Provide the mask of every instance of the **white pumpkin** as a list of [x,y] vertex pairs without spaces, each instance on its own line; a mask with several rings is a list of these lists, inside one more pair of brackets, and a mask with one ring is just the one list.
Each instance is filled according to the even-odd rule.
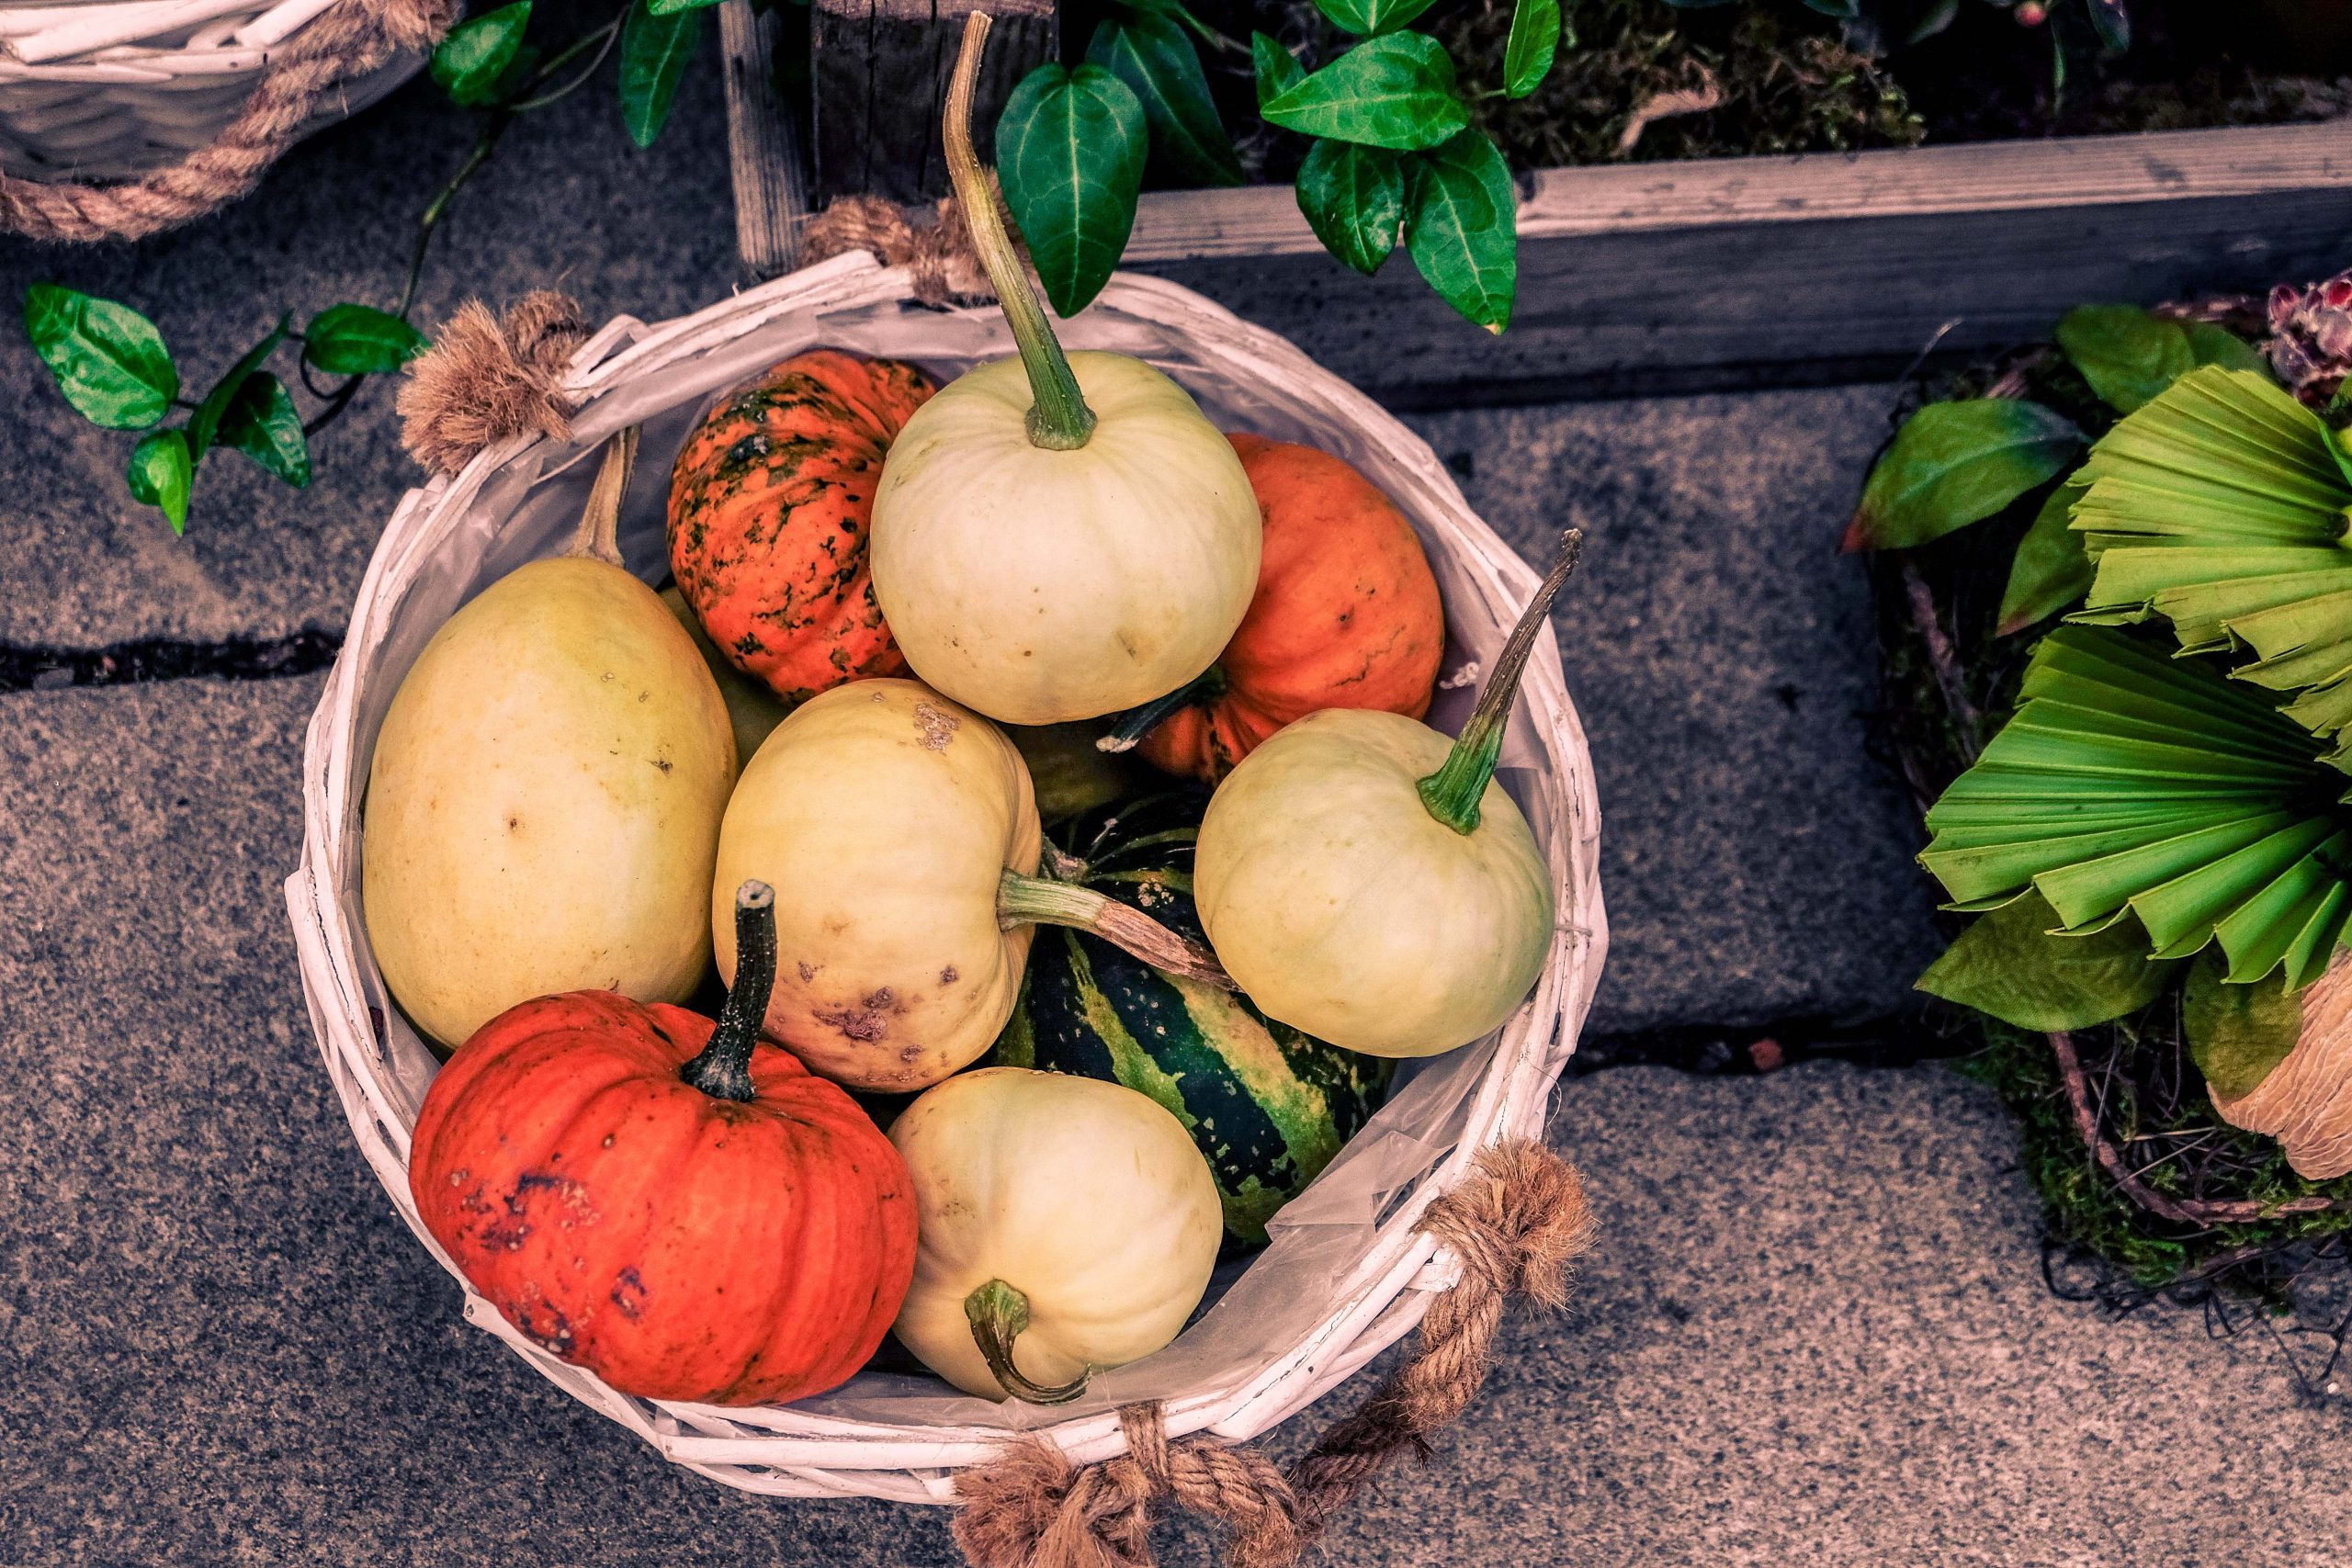
[[1521,672],[1553,598],[1576,562],[1577,535],[1571,529],[1544,586],[1515,628],[1458,740],[1405,716],[1374,710],[1323,710],[1283,728],[1244,759],[1217,789],[1199,830],[1193,887],[1201,921],[1227,971],[1268,1016],[1344,1048],[1391,1058],[1432,1055],[1476,1041],[1508,1021],[1540,977],[1555,932],[1555,904],[1549,869],[1522,814],[1492,776]]
[[752,878],[774,887],[781,958],[766,1015],[767,1030],[817,1073],[856,1089],[906,1092],[935,1083],[984,1054],[1012,1013],[1036,920],[1080,926],[1185,974],[1216,976],[1209,956],[1131,908],[1089,890],[1035,878],[1042,836],[1029,773],[1018,750],[989,721],[918,682],[882,678],[839,686],[806,702],[780,723],[742,771],[719,828],[707,922],[722,976],[735,973],[733,889]]
[[1008,724],[1046,725],[1113,714],[1164,695],[1200,675],[1226,647],[1254,597],[1260,564],[1261,516],[1238,455],[1180,386],[1140,360],[1103,352],[1064,355],[1017,260],[968,140],[968,102],[985,18],[969,31],[947,110],[948,163],[979,254],[1000,297],[1021,355],[970,370],[919,409],[892,444],[875,498],[869,553],[875,596],[912,671],[950,697]]
[[1175,1338],[1205,1292],[1222,1239],[1222,1211],[1209,1168],[1181,1122],[1148,1097],[1113,1082],[1002,1066],[954,1077],[921,1096],[894,1123],[890,1137],[910,1168],[917,1200],[918,1247],[912,1280],[894,1332],[924,1364],[961,1390],[988,1398],[1059,1403],[1081,1393],[1090,1375],[1149,1355]]

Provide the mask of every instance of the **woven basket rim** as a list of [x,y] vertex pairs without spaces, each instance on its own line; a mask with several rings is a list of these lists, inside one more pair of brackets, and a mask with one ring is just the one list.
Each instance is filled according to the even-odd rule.
[[[335,905],[345,856],[356,852],[357,723],[351,687],[360,651],[379,642],[409,567],[464,515],[485,482],[543,444],[526,435],[485,449],[459,472],[407,492],[392,513],[366,575],[345,639],[307,735],[303,769],[305,830],[302,861],[286,885],[306,999],[325,1065],[363,1154],[409,1227],[465,1291],[467,1319],[505,1341],[550,1381],[637,1433],[673,1461],[741,1489],[786,1495],[864,1495],[912,1502],[952,1503],[955,1470],[989,1460],[1010,1434],[997,1426],[907,1426],[811,1415],[786,1407],[751,1411],[642,1400],[621,1394],[530,1342],[474,1292],[415,1217],[404,1174],[411,1119],[369,1010],[360,953]],[[1539,719],[1538,749],[1558,786],[1547,847],[1564,920],[1533,997],[1506,1027],[1466,1105],[1464,1134],[1379,1223],[1369,1255],[1346,1278],[1339,1310],[1244,1385],[1165,1403],[1170,1436],[1203,1431],[1234,1442],[1253,1437],[1306,1407],[1414,1326],[1431,1298],[1457,1277],[1456,1261],[1415,1227],[1425,1206],[1455,1181],[1483,1147],[1543,1132],[1550,1095],[1589,1006],[1608,942],[1598,874],[1599,810],[1589,751],[1548,631],[1528,666],[1523,697]],[[1195,328],[1292,377],[1403,456],[1417,487],[1397,504],[1461,551],[1485,612],[1508,626],[1536,584],[1536,574],[1476,516],[1427,445],[1362,393],[1313,364],[1293,345],[1171,282],[1122,273],[1104,289],[1101,305],[1165,327]],[[599,436],[599,400],[639,374],[692,358],[789,313],[855,310],[912,299],[908,275],[854,254],[786,276],[687,316],[654,325],[618,316],[575,354],[563,384],[579,400],[573,444]],[[1125,1449],[1115,1410],[1096,1410],[1028,1428],[1083,1463]]]

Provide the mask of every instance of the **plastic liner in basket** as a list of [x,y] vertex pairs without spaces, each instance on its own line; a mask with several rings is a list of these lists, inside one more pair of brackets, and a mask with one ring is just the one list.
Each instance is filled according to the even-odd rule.
[[[1213,1302],[1166,1350],[1098,1377],[1082,1399],[1053,1409],[974,1399],[932,1378],[866,1371],[840,1389],[786,1407],[745,1409],[653,1403],[621,1394],[535,1346],[469,1291],[467,1316],[503,1338],[547,1376],[692,1468],[755,1492],[950,1501],[955,1469],[986,1461],[1009,1430],[1041,1431],[1080,1462],[1119,1450],[1118,1405],[1160,1400],[1170,1437],[1204,1429],[1235,1441],[1255,1436],[1311,1403],[1412,1327],[1453,1269],[1415,1222],[1483,1146],[1541,1132],[1550,1091],[1572,1051],[1607,944],[1597,873],[1598,810],[1585,741],[1548,637],[1529,664],[1498,777],[1524,810],[1554,874],[1560,919],[1545,972],[1530,1000],[1498,1033],[1453,1054],[1401,1065],[1390,1100],[1306,1192],[1274,1217],[1270,1246],[1245,1267],[1221,1270]],[[856,254],[789,275],[692,317],[656,327],[619,319],[582,347],[566,381],[582,400],[569,442],[518,437],[404,499],[380,541],[306,748],[304,862],[288,885],[307,997],[325,1059],[365,1154],[412,1230],[449,1267],[419,1224],[405,1184],[409,1135],[435,1062],[387,995],[369,952],[359,902],[362,795],[374,737],[399,682],[435,630],[470,596],[517,566],[561,548],[583,504],[604,438],[639,423],[645,457],[624,504],[620,543],[628,564],[651,581],[666,571],[662,524],[669,457],[718,395],[777,361],[814,345],[912,359],[943,379],[1012,348],[995,310],[938,312],[910,305],[906,276]],[[1446,606],[1449,676],[1492,659],[1537,578],[1472,512],[1426,445],[1366,398],[1278,339],[1178,286],[1122,274],[1061,334],[1069,347],[1115,350],[1146,358],[1183,383],[1219,426],[1309,443],[1347,458],[1391,495],[1422,536]],[[1430,722],[1450,731],[1468,714],[1475,681],[1440,691]]]

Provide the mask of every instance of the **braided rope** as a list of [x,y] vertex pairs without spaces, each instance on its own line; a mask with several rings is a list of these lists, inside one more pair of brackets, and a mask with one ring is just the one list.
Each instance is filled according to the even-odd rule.
[[340,83],[379,68],[399,49],[430,51],[456,19],[459,0],[345,0],[313,19],[275,53],[260,83],[235,118],[211,141],[177,164],[122,185],[51,184],[0,174],[0,227],[40,240],[83,243],[141,238],[196,219],[251,192],[267,168],[294,143],[325,96]]
[[1415,1355],[1359,1410],[1334,1427],[1286,1475],[1253,1450],[1227,1448],[1204,1435],[1170,1442],[1157,1403],[1125,1407],[1119,1413],[1127,1452],[1095,1464],[1073,1467],[1057,1446],[1037,1438],[1011,1442],[999,1461],[959,1476],[955,1538],[974,1568],[1151,1568],[1150,1508],[1161,1498],[1227,1526],[1227,1557],[1234,1568],[1290,1568],[1334,1515],[1396,1455],[1408,1449],[1426,1455],[1428,1435],[1457,1418],[1484,1383],[1507,1300],[1516,1292],[1548,1309],[1565,1304],[1569,1268],[1591,1247],[1596,1229],[1577,1171],[1537,1142],[1521,1141],[1482,1152],[1473,1178],[1432,1202],[1420,1225],[1458,1257],[1462,1276],[1425,1313]]
[[[867,251],[887,266],[904,267],[910,274],[910,288],[919,302],[933,308],[991,303],[996,297],[975,251],[956,197],[941,198],[929,223],[917,225],[898,204],[875,196],[837,197],[821,214],[809,220],[802,238],[803,257],[811,264],[854,251]],[[1027,254],[1007,212],[1007,228],[1025,261]],[[989,170],[991,186],[998,176]]]

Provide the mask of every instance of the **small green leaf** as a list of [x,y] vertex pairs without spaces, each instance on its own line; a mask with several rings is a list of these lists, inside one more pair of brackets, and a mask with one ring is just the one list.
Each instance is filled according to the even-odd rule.
[[1465,130],[1433,152],[1413,161],[1410,216],[1407,231],[1408,250],[1424,278],[1464,317],[1498,334],[1508,325],[1516,288],[1516,189],[1501,152],[1483,131]]
[[1429,8],[1434,0],[1315,0],[1318,9],[1334,24],[1348,31],[1362,35],[1387,34],[1407,25]]
[[2086,482],[2071,481],[2053,491],[2019,542],[1998,613],[1996,635],[2010,636],[2059,613],[2082,597],[2091,586],[2095,572],[2079,535],[2069,526],[2071,509],[2087,488]]
[[1115,267],[1132,228],[1148,149],[1147,118],[1142,103],[1124,80],[1091,62],[1070,71],[1056,63],[1037,66],[1015,86],[997,124],[996,141],[1002,190],[1055,310],[1067,318],[1093,300]]
[[2108,54],[2119,54],[2128,50],[2132,40],[2132,30],[2129,13],[2124,0],[2086,0],[2086,6],[2104,50]]
[[192,488],[194,466],[185,435],[176,428],[153,432],[141,438],[133,449],[126,474],[129,490],[135,501],[162,509],[176,535],[184,534]]
[[2163,392],[2178,377],[2197,363],[2187,334],[2179,323],[2160,319],[2135,306],[2087,305],[2070,310],[2057,325],[2056,342],[2098,395],[2120,412],[2130,413]]
[[2225,368],[2247,370],[2265,375],[2271,373],[2268,362],[2256,348],[2223,327],[2211,322],[2189,321],[2182,323],[2198,366],[2217,365]]
[[649,0],[649,9],[654,16],[668,16],[690,10],[707,8],[720,4],[722,0]]
[[701,43],[702,10],[694,8],[662,15],[649,9],[650,0],[633,0],[624,23],[620,50],[620,97],[624,125],[634,144],[642,149],[650,147],[659,136],[670,112],[684,67]]
[[179,375],[158,331],[144,316],[124,306],[50,283],[34,283],[26,292],[23,321],[29,340],[70,405],[90,422],[108,429],[142,429],[162,419],[180,389]]
[[277,348],[288,333],[291,320],[282,316],[270,333],[247,352],[209,390],[191,417],[187,434],[192,459],[200,463],[212,444],[226,409],[251,375]]
[[308,485],[312,474],[302,422],[285,387],[273,373],[257,372],[245,379],[221,416],[218,435],[220,445],[242,452],[281,480],[298,489]]
[[2041,894],[2030,892],[1973,921],[1917,982],[1917,988],[2025,1029],[2044,1032],[2084,1028],[2125,1015],[2145,1006],[2160,995],[2177,962],[2150,959],[2148,932],[2135,920],[2126,917],[2096,934],[2060,937],[2048,933],[2063,922]]
[[386,374],[399,369],[428,345],[426,337],[402,319],[369,306],[340,302],[312,318],[304,334],[303,358],[311,365],[332,375]]
[[2226,982],[2227,962],[2210,948],[2197,959],[2182,994],[2182,1026],[2193,1059],[2215,1096],[2234,1100],[2255,1091],[2297,1043],[2302,1025],[2301,996],[2272,981],[2236,986]]
[[1178,172],[1194,180],[1225,186],[1242,183],[1242,172],[1215,104],[1193,42],[1173,18],[1160,15],[1144,14],[1123,19],[1115,17],[1098,25],[1087,50],[1087,60],[1116,75],[1136,94],[1146,114],[1152,148]]
[[432,78],[460,106],[474,107],[494,100],[509,65],[522,45],[532,6],[531,0],[516,0],[468,20],[450,30],[435,51],[431,62]]
[[1252,34],[1252,59],[1257,97],[1261,107],[1304,80],[1306,75],[1305,69],[1290,51],[1271,37],[1261,32]]
[[1452,59],[1435,39],[1410,32],[1374,38],[1261,104],[1261,115],[1271,123],[1306,134],[1404,151],[1429,149],[1445,143],[1468,124],[1467,111],[1455,95],[1455,73]]
[[1561,38],[1563,26],[1559,0],[1517,0],[1506,45],[1504,65],[1506,96],[1516,100],[1532,94],[1551,72]]
[[1406,180],[1402,155],[1386,150],[1318,139],[1310,148],[1297,174],[1295,186],[1300,209],[1325,248],[1348,265],[1367,275],[1375,273],[1396,246],[1405,217]]
[[1841,546],[1848,551],[1916,547],[1993,514],[2057,473],[2082,446],[2081,433],[2071,422],[2044,405],[2019,400],[1975,399],[1928,404],[1910,416],[1873,468]]

